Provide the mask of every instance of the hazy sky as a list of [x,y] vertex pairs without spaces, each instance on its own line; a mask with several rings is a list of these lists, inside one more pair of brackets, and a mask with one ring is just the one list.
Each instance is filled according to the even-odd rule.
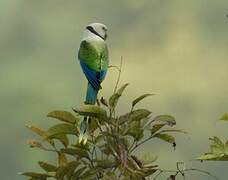
[[[226,180],[228,163],[222,162],[199,163],[191,160],[208,150],[209,143],[208,136],[219,135],[225,142],[228,125],[217,121],[223,113],[228,111],[228,59],[228,20],[226,16],[228,12],[228,1],[224,0],[139,0],[108,1],[104,0],[91,1],[87,0],[38,0],[16,0],[12,1],[0,0],[0,85],[0,116],[1,120],[0,133],[0,169],[1,179],[8,180],[26,179],[16,174],[21,171],[37,169],[37,160],[51,159],[52,155],[35,150],[29,149],[25,143],[27,139],[34,136],[25,128],[25,124],[34,124],[43,127],[54,123],[47,120],[46,115],[50,110],[61,109],[69,110],[74,106],[82,105],[86,86],[86,81],[80,69],[77,59],[77,52],[84,27],[90,22],[102,22],[108,26],[111,65],[119,65],[121,55],[124,59],[123,73],[121,83],[130,82],[127,92],[122,99],[118,108],[120,113],[129,109],[129,104],[134,97],[144,93],[156,93],[156,96],[149,98],[138,106],[151,109],[154,114],[170,114],[176,117],[178,128],[184,129],[190,133],[186,136],[178,134],[176,151],[168,144],[158,141],[147,144],[144,151],[159,156],[158,162],[162,168],[169,169],[175,168],[175,161],[185,161],[188,167],[196,167],[209,171]],[[103,85],[102,95],[108,97],[112,92],[117,73],[111,70]],[[209,180],[208,177],[197,175],[191,177],[191,180]]]

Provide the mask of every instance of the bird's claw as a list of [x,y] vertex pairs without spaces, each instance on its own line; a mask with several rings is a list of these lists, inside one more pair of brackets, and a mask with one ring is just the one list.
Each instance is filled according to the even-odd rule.
[[85,134],[80,134],[79,137],[79,142],[78,140],[79,144],[83,143],[81,144],[86,145],[88,138],[88,137],[87,133],[83,133]]
[[79,143],[80,145],[83,139],[83,134],[80,133],[79,138]]

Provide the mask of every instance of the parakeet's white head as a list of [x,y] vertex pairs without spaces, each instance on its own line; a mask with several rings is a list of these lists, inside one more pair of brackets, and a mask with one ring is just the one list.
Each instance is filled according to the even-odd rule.
[[84,40],[89,39],[100,40],[104,40],[104,42],[107,38],[107,28],[104,24],[98,23],[92,23],[88,25],[85,30],[83,34],[83,35],[82,39]]

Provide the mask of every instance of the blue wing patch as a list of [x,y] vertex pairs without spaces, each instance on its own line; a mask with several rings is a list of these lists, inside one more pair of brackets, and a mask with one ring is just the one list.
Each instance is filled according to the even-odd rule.
[[107,71],[108,70],[104,70],[100,72],[99,73],[99,77],[98,77],[101,83],[103,81],[106,75]]
[[98,91],[100,88],[101,90],[101,85],[100,85],[101,83],[104,79],[106,75],[107,71],[108,70],[100,71],[102,72],[97,72],[89,68],[84,62],[80,60],[80,64],[85,75],[90,84],[92,85],[94,89]]

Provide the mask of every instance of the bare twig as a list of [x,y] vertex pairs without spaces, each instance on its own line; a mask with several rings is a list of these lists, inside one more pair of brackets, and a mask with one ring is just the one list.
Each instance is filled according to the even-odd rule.
[[137,148],[146,142],[155,137],[153,136],[151,136],[142,141],[138,143],[136,143],[136,145],[130,150],[128,151],[131,153]]
[[168,179],[170,179],[171,176],[174,177],[179,176],[177,175],[181,175],[183,179],[184,180],[185,180],[185,172],[194,171],[196,171],[204,174],[207,175],[216,180],[220,180],[215,176],[213,175],[209,172],[199,169],[194,168],[184,169],[181,170],[178,165],[178,162],[177,164],[177,170],[164,170],[160,169],[158,170],[159,172],[153,179],[153,180],[157,180],[157,178],[163,174],[169,173],[173,173],[174,174],[170,176],[169,177]]
[[207,175],[217,180],[220,180],[218,178],[209,172],[202,170],[194,168],[189,168],[191,169],[187,169],[183,171],[197,171]]
[[115,67],[118,71],[118,75],[116,83],[114,90],[115,91],[112,93],[116,93],[120,79],[122,68],[123,58],[121,55],[121,60],[119,69],[117,66],[108,66],[111,67]]
[[[121,55],[120,67],[111,65],[111,66],[108,67],[111,68],[116,68],[118,71],[118,75],[116,83],[114,89],[113,94],[115,94],[117,90],[120,79],[122,68],[123,57]],[[110,117],[111,119],[114,112],[114,118],[115,116],[115,110],[110,107],[109,109],[110,115]]]
[[136,142],[135,138],[134,140],[129,148],[129,151],[131,151],[131,150],[134,146]]

